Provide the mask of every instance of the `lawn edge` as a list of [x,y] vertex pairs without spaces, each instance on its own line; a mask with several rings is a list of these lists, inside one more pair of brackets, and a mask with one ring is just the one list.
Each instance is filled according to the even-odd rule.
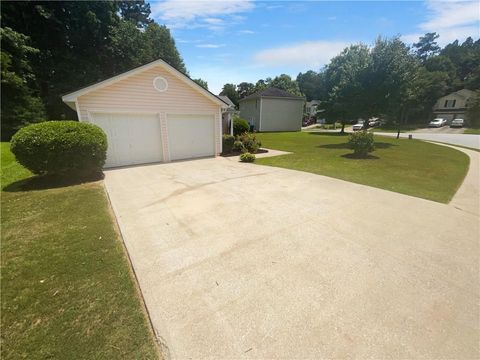
[[468,159],[468,165],[461,181],[455,190],[454,194],[452,195],[446,204],[450,205],[459,190],[463,184],[470,170],[471,161],[472,159],[468,153],[463,150],[466,149],[472,151],[480,152],[480,150],[463,146],[454,145],[446,143],[424,140],[423,141],[433,144],[437,145],[451,148],[464,154]]
[[108,212],[111,219],[114,230],[117,236],[116,240],[120,242],[123,250],[123,253],[128,265],[128,270],[134,286],[137,297],[140,301],[141,305],[141,309],[147,321],[147,326],[149,329],[149,334],[154,345],[158,358],[163,360],[167,360],[171,359],[169,348],[166,342],[156,331],[149,311],[146,305],[145,299],[142,292],[139,284],[138,277],[136,273],[129,253],[124,240],[124,237],[113,208],[110,197],[106,188],[104,180],[101,181],[101,186],[106,197],[107,201]]

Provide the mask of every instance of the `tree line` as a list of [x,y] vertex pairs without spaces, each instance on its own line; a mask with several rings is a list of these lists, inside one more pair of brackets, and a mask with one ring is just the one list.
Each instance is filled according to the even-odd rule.
[[2,2],[1,15],[1,119],[2,138],[7,139],[17,130],[26,124],[47,119],[55,120],[76,118],[76,114],[61,101],[62,95],[92,83],[97,82],[157,59],[161,58],[178,70],[188,75],[187,70],[168,28],[158,24],[150,18],[150,5],[143,1],[51,1],[29,2]]
[[[243,82],[237,85],[225,83],[221,94],[229,96],[237,105],[238,100],[268,86],[274,86],[298,95],[303,94],[307,100],[321,99],[322,116],[329,122],[340,122],[344,125],[360,118],[381,117],[391,124],[399,125],[404,123],[425,122],[431,115],[432,108],[437,99],[451,92],[464,88],[475,90],[480,89],[480,40],[474,41],[470,36],[462,43],[455,41],[442,48],[436,42],[438,35],[434,33],[428,33],[423,36],[410,48],[399,37],[387,38],[378,37],[373,46],[355,44],[346,48],[323,68],[318,71],[311,70],[304,73],[299,73],[295,80],[284,74],[273,79],[259,80],[256,84]],[[471,103],[473,107],[480,98]]]

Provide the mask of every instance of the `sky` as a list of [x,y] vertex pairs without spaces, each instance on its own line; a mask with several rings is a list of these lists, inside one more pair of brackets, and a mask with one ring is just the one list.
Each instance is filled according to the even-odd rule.
[[168,26],[192,78],[201,78],[207,81],[210,91],[218,94],[225,83],[252,82],[285,73],[295,78],[301,72],[312,70],[318,71],[345,47],[353,43],[372,45],[378,36],[391,37],[399,35],[407,44],[411,44],[427,32],[437,32],[440,36],[437,43],[443,46],[457,39],[461,42],[470,36],[477,40],[480,35],[480,1],[435,0],[417,1],[265,1],[243,0],[164,0],[150,2],[153,17],[157,22]]

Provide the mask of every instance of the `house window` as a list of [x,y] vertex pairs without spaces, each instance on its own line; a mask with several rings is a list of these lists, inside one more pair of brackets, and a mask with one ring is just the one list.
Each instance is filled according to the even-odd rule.
[[456,103],[456,100],[445,100],[445,102],[444,107],[447,108],[454,108]]

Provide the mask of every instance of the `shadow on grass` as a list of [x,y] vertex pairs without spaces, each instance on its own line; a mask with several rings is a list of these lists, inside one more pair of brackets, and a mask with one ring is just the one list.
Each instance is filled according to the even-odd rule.
[[310,132],[306,132],[310,135],[315,135],[334,136],[347,136],[350,134],[346,132],[342,133],[339,131],[312,131]]
[[[317,147],[321,148],[332,149],[350,149],[350,148],[347,143],[339,143],[337,144],[330,144],[318,145]],[[393,146],[397,146],[399,145],[389,143],[381,142],[375,142],[374,145],[376,149],[387,149]]]
[[94,182],[105,178],[103,173],[94,174],[94,175],[79,177],[73,177],[69,178],[54,176],[35,176],[25,179],[14,182],[4,187],[1,191],[10,192],[18,192],[50,189],[59,188],[82,184],[90,182]]
[[351,153],[347,154],[341,155],[341,157],[349,159],[358,160],[378,160],[379,158],[379,157],[372,155],[370,155],[370,154],[365,157],[360,157],[354,154],[354,153]]

